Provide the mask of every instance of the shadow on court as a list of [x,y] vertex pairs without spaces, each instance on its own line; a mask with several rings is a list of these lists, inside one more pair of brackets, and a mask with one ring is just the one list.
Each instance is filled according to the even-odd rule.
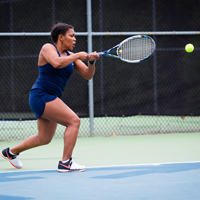
[[17,197],[13,196],[1,195],[0,194],[0,199],[3,200],[3,199],[10,200],[30,200],[34,198],[29,198],[18,196],[20,197],[15,196]]
[[[164,200],[173,199],[179,200],[190,199],[200,199],[200,193],[199,189],[200,181],[200,162],[196,162],[192,163],[182,163],[151,165],[143,165],[121,166],[106,167],[88,168],[84,173],[59,173],[55,170],[35,171],[12,172],[0,173],[0,200],[9,199],[15,199],[13,200],[22,199],[22,200],[29,199],[58,199],[67,196],[67,199],[76,200],[89,199],[94,200],[103,199],[107,200],[118,199],[128,200],[133,199],[160,199]],[[11,188],[8,195],[7,188]]]
[[[97,176],[91,178],[108,179],[116,179],[132,177],[136,176],[140,176],[157,173],[174,173],[200,169],[200,163],[179,163],[175,164],[156,165],[150,166],[144,166],[134,167],[134,169],[133,171],[123,173],[119,173],[102,176]],[[126,170],[130,170],[133,169],[133,167],[126,167]],[[113,170],[113,168],[105,168],[105,170]],[[117,170],[123,170],[119,168],[118,168],[114,168]],[[124,168],[122,169],[124,170]]]

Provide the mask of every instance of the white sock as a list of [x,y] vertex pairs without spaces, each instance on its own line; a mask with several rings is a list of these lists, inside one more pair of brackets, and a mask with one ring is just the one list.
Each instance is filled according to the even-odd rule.
[[71,159],[69,159],[65,161],[62,161],[62,163],[65,163],[69,161]]
[[9,148],[9,153],[12,155],[16,155],[18,154],[13,154]]

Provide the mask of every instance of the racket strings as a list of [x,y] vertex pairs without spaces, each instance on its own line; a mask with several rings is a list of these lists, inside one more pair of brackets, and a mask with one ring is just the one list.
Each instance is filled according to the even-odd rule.
[[120,46],[118,51],[121,58],[121,59],[129,61],[140,60],[144,59],[150,55],[154,49],[154,44],[151,39],[147,38],[143,37],[145,38],[137,38],[131,39],[127,41]]

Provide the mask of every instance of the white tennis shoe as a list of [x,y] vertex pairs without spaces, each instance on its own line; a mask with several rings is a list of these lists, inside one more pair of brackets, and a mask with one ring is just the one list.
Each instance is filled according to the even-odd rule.
[[10,154],[9,148],[2,150],[1,155],[4,159],[8,159],[11,164],[12,165],[16,168],[21,169],[23,166],[21,162],[18,158],[18,155],[14,155]]
[[62,161],[59,161],[58,167],[58,171],[61,172],[82,172],[86,170],[86,167],[82,165],[80,165],[76,163],[72,160],[72,158],[69,159],[69,160],[63,163]]

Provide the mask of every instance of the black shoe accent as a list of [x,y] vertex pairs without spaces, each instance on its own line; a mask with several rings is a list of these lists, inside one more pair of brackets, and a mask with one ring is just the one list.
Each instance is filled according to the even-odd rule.
[[[2,153],[1,153],[3,157],[9,159],[9,160],[14,159],[18,156],[16,155],[14,155],[10,154],[10,150],[9,152],[10,148],[9,148],[2,150]],[[19,155],[19,154],[18,153],[18,155]]]
[[72,158],[70,158],[69,161],[68,161],[65,163],[64,163],[61,161],[59,161],[58,168],[58,170],[70,171],[71,166],[72,162],[71,163]]

